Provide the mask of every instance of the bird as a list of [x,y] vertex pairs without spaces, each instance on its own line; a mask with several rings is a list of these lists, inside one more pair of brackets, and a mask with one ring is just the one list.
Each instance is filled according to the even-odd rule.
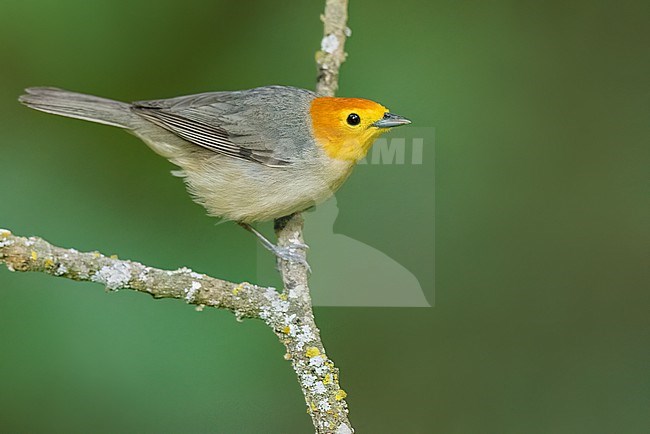
[[244,90],[208,92],[164,99],[139,101],[128,103],[51,87],[29,87],[18,100],[28,107],[44,112],[119,127],[138,137],[157,153],[179,167],[173,174],[182,178],[193,200],[203,206],[211,216],[236,222],[256,235],[264,246],[280,258],[308,265],[302,252],[308,246],[296,242],[293,246],[281,247],[271,242],[253,227],[253,223],[281,218],[304,210],[324,201],[334,194],[346,180],[357,163],[364,158],[376,138],[394,127],[411,123],[409,119],[392,113],[384,106],[369,99],[320,96],[311,91],[289,86],[271,85]]

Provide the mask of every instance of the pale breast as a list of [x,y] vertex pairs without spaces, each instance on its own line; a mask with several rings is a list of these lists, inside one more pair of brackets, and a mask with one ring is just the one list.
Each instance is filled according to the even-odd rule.
[[286,167],[270,167],[250,162],[214,154],[199,164],[193,159],[173,159],[183,170],[186,183],[189,191],[197,202],[203,205],[211,215],[244,222],[266,221],[306,209],[327,199],[336,191],[350,174],[352,167],[350,162],[320,158],[309,162],[298,162]]

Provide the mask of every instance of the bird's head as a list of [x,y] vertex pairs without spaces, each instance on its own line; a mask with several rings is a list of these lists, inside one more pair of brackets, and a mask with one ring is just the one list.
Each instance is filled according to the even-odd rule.
[[330,158],[344,160],[357,161],[364,158],[375,139],[393,127],[412,123],[407,119],[397,115],[391,114],[387,108],[373,101],[357,98],[319,97],[312,101],[310,109],[313,134],[317,144],[321,146]]

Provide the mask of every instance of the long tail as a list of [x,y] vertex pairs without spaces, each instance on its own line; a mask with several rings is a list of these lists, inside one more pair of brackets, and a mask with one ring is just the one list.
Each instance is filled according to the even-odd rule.
[[51,87],[33,87],[26,89],[26,94],[20,96],[19,101],[29,107],[40,111],[109,125],[129,129],[134,128],[140,119],[130,111],[130,104],[89,95],[82,94]]

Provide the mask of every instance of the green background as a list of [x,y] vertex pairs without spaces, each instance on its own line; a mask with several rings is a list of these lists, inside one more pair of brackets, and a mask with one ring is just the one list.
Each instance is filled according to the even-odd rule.
[[[414,126],[436,128],[436,157],[426,148],[423,166],[361,166],[337,196],[339,213],[334,229],[384,252],[417,275],[433,308],[315,308],[327,351],[342,370],[341,384],[348,391],[352,422],[360,433],[645,433],[650,423],[650,322],[648,318],[648,57],[647,2],[581,2],[351,1],[349,57],[341,72],[340,95],[368,97],[414,120]],[[159,98],[210,90],[242,89],[271,83],[314,88],[314,52],[321,40],[321,2],[150,1],[0,1],[0,226],[22,235],[38,235],[60,245],[108,253],[169,269],[183,266],[236,281],[256,279],[256,240],[232,224],[219,225],[188,199],[181,182],[168,174],[173,167],[133,137],[113,128],[35,113],[15,102],[24,86],[51,85],[124,100]],[[231,314],[213,309],[198,313],[178,300],[157,301],[128,291],[106,294],[98,285],[12,272],[0,268],[0,431],[42,433],[129,432],[312,433],[299,387],[275,337],[260,321],[236,322]],[[369,273],[359,257],[359,273]]]

